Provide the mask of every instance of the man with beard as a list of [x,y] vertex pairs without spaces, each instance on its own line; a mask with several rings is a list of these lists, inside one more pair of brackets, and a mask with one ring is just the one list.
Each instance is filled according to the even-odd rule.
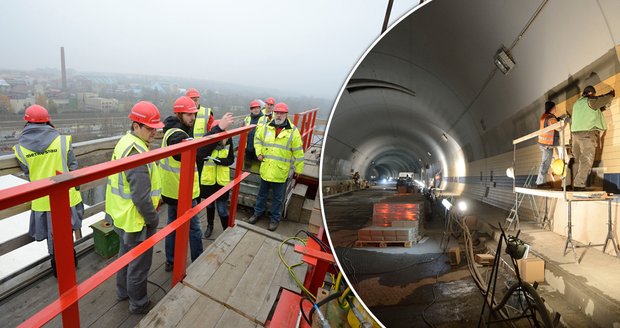
[[287,118],[288,108],[285,103],[277,103],[275,107],[273,120],[265,125],[259,125],[257,129],[254,143],[257,159],[261,162],[260,169],[261,180],[254,213],[248,222],[254,225],[266,211],[266,202],[269,189],[273,189],[271,213],[271,219],[268,230],[275,231],[282,217],[283,203],[285,188],[292,164],[294,165],[294,178],[303,172],[304,162],[303,144],[299,130]]

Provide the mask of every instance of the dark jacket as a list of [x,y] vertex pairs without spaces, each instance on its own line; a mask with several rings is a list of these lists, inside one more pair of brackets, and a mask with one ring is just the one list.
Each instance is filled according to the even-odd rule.
[[[226,159],[220,159],[220,163],[217,163],[218,166],[229,166],[235,163],[235,159],[234,146],[231,138],[228,138],[225,146],[220,142],[206,146],[210,149],[209,156],[214,149],[222,149],[227,146],[229,151]],[[223,187],[216,183],[213,185],[208,186],[202,185],[200,187],[201,193],[200,197],[204,199],[208,197],[216,192]],[[218,200],[228,200],[228,192],[218,198]]]

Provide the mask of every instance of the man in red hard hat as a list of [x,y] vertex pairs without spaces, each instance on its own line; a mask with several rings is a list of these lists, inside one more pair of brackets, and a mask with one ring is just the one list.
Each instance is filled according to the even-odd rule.
[[[78,168],[78,164],[72,148],[72,137],[68,135],[61,135],[50,122],[50,115],[44,107],[37,105],[32,105],[26,109],[24,119],[27,123],[17,143],[13,148],[16,157],[28,181],[35,181],[53,176],[60,172],[69,172]],[[47,239],[48,251],[51,257],[52,272],[56,277],[56,262],[52,237],[52,228],[49,197],[45,196],[32,201],[29,230],[29,235],[38,242]],[[84,208],[80,192],[73,187],[69,191],[71,210],[71,223],[77,239],[81,236],[81,229],[84,212]],[[74,250],[74,259],[77,266],[77,258]]]
[[[248,133],[247,143],[245,153],[245,167],[251,171],[251,172],[258,173],[259,164],[254,147],[254,142],[256,127]],[[263,125],[268,123],[266,118],[261,111],[261,105],[258,100],[254,100],[249,104],[250,114],[244,118],[244,126],[253,125]]]
[[[116,174],[109,176],[106,188],[106,221],[114,225],[115,232],[119,235],[120,243],[119,258],[151,236],[156,232],[159,221],[156,209],[161,197],[161,188],[160,169],[156,163],[150,163]],[[128,117],[132,120],[131,131],[122,137],[114,148],[112,161],[148,151],[150,143],[154,140],[157,129],[165,126],[160,120],[160,113],[156,106],[149,102],[141,101],[134,105]],[[129,312],[135,314],[146,314],[150,309],[150,301],[147,294],[147,278],[152,262],[152,247],[131,262],[117,273],[117,301],[129,300]]]
[[275,102],[275,99],[272,97],[268,98],[267,98],[265,102],[265,106],[262,110],[263,115],[265,115],[267,124],[273,117],[273,110]]
[[[177,144],[183,140],[192,138],[197,109],[195,102],[190,98],[186,96],[182,96],[177,99],[173,106],[174,115],[167,117],[164,122],[163,135],[161,147]],[[167,206],[167,225],[176,220],[177,214],[178,199],[180,178],[181,154],[177,154],[166,158],[160,161],[162,188],[162,200]],[[193,216],[190,221],[189,239],[191,260],[194,262],[203,251],[202,236],[202,232],[200,222],[198,216]],[[166,273],[172,271],[174,259],[175,232],[165,237],[165,255],[166,257],[165,268]],[[192,206],[195,206],[200,193],[200,189],[197,169],[194,175],[194,179],[192,197],[193,201]]]
[[268,229],[272,231],[276,230],[282,217],[285,187],[290,174],[291,164],[294,164],[294,176],[303,173],[304,160],[303,144],[299,130],[287,118],[288,108],[285,103],[278,103],[275,107],[273,120],[265,125],[259,125],[257,129],[254,144],[257,157],[261,162],[260,169],[261,180],[254,213],[247,222],[255,224],[266,211],[266,202],[269,190],[273,189],[271,213],[271,219]]
[[194,101],[197,110],[195,122],[193,129],[193,137],[198,138],[204,136],[210,129],[214,120],[212,110],[213,109],[205,107],[200,104],[200,94],[195,88],[191,88],[186,92],[186,96],[190,98]]

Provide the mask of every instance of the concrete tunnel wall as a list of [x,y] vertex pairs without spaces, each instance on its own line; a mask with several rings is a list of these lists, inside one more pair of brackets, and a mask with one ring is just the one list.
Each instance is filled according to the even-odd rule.
[[[512,181],[505,176],[505,170],[513,164],[512,140],[537,130],[546,99],[558,103],[558,116],[569,110],[587,84],[595,85],[600,95],[614,88],[620,92],[620,1],[608,0],[503,0],[454,1],[434,0],[416,10],[386,33],[361,61],[348,82],[330,119],[325,145],[322,176],[326,180],[347,177],[353,169],[366,178],[375,173],[392,175],[403,170],[423,173],[426,180],[441,171],[441,186],[446,194],[462,195],[506,209],[513,206]],[[604,149],[594,169],[607,189],[620,187],[620,132],[616,123],[620,118],[619,100],[615,99],[605,114],[609,129],[603,139]],[[606,207],[582,203],[574,206],[574,216],[587,211],[592,217],[587,231],[583,222],[576,222],[575,237],[581,242],[602,242],[606,232]],[[517,152],[516,174],[523,179],[534,165],[539,165],[540,154],[534,139],[520,145]],[[566,207],[562,202],[551,204],[554,232],[566,234]],[[505,76],[494,65],[494,56],[501,47],[508,50],[515,62],[514,68]],[[613,211],[614,224],[618,223],[616,202]]]

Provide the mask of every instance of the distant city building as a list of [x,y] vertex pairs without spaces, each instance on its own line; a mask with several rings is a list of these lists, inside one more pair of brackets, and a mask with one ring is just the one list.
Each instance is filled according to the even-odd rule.
[[14,113],[18,113],[22,112],[28,107],[36,103],[35,98],[33,97],[28,97],[19,99],[12,98],[10,99],[11,111]]
[[85,111],[86,109],[86,100],[89,98],[93,98],[98,97],[98,94],[90,92],[81,92],[77,93],[77,109],[80,111]]
[[107,112],[114,111],[118,110],[118,100],[111,98],[92,97],[85,99],[86,106],[86,110],[88,111]]

